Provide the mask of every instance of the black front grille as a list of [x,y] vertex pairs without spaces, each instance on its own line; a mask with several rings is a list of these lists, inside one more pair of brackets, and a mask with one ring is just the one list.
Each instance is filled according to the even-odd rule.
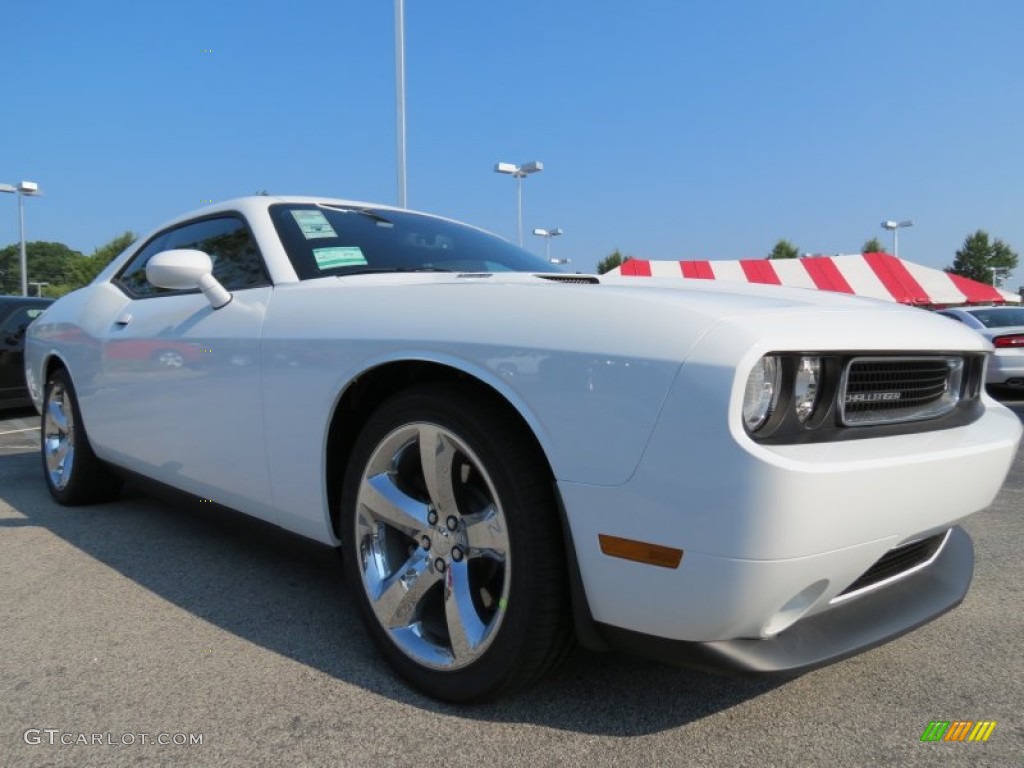
[[954,408],[959,400],[960,373],[963,364],[962,359],[945,357],[913,358],[856,358],[850,362],[846,373],[841,405],[844,424],[848,425],[889,423],[941,416]]
[[866,572],[836,597],[841,597],[874,585],[903,573],[930,560],[940,548],[948,535],[948,531],[892,549],[881,558]]

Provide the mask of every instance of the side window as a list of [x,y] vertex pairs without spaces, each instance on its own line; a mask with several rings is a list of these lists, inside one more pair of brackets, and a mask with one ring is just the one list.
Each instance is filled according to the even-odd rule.
[[46,307],[18,307],[6,319],[0,327],[0,336],[8,343],[15,343],[19,338],[24,336],[29,324],[44,311]]
[[168,290],[151,285],[146,278],[145,267],[149,259],[157,253],[167,248],[163,247],[167,240],[168,233],[163,233],[144,246],[129,263],[115,281],[129,294],[136,297],[144,297],[171,292]]
[[209,254],[213,265],[213,274],[230,292],[270,284],[259,250],[243,221],[235,217],[220,217],[190,223],[164,233],[145,246],[131,261],[118,279],[118,283],[135,297],[145,297],[171,292],[151,285],[145,277],[145,264],[154,254],[171,249],[197,249]]
[[200,221],[171,231],[164,249],[195,249],[208,253],[213,264],[213,275],[230,292],[269,284],[269,280],[256,245],[243,221],[233,216]]

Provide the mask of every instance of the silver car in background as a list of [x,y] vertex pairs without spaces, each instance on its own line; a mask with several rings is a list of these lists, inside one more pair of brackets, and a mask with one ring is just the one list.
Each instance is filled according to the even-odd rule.
[[1024,307],[994,306],[943,309],[937,313],[957,320],[978,331],[992,343],[995,349],[988,366],[986,380],[987,385],[1024,388]]

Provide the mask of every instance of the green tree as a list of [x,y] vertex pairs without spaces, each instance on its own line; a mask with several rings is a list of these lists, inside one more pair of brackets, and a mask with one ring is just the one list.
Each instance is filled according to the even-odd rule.
[[101,270],[135,241],[138,237],[133,231],[126,231],[105,244],[96,248],[88,258],[95,261],[100,267]]
[[887,253],[886,249],[876,237],[872,237],[863,244],[861,248],[861,254],[876,253]]
[[[59,297],[91,282],[98,273],[137,238],[133,232],[126,232],[96,249],[89,257],[61,243],[38,241],[26,243],[26,257],[29,281],[47,283],[45,287],[29,287],[29,291],[33,296],[41,288],[43,296]],[[20,294],[20,245],[14,244],[0,250],[0,294]]]
[[119,255],[135,241],[138,236],[133,232],[127,231],[95,249],[91,255],[82,258],[76,266],[76,279],[70,290],[86,285],[90,282],[115,258]]
[[799,257],[799,250],[797,246],[785,239],[780,239],[773,248],[769,256],[770,259],[790,259]]
[[[26,242],[26,260],[28,268],[28,278],[30,282],[43,282],[49,284],[44,289],[44,295],[51,296],[55,294],[49,288],[64,284],[75,279],[77,262],[83,255],[79,252],[71,249],[62,243],[40,241]],[[4,293],[21,294],[20,245],[12,244],[0,250],[0,285]],[[29,289],[31,294],[35,296],[36,290],[30,284]]]
[[1004,242],[997,238],[990,242],[988,233],[980,229],[966,238],[961,248],[956,251],[954,263],[944,270],[948,273],[956,274],[983,283],[994,284],[996,272],[1011,271],[1017,267],[1019,255]]
[[602,274],[606,273],[619,266],[632,257],[623,255],[618,248],[614,252],[598,262],[597,267],[597,273]]

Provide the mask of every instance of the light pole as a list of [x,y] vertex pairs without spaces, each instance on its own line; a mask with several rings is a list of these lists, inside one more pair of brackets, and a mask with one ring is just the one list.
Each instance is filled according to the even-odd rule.
[[395,0],[396,97],[396,123],[398,194],[398,205],[403,208],[407,207],[406,147],[405,94],[404,39],[404,0]]
[[[18,190],[14,186],[7,184],[0,184],[0,192],[9,193],[14,193]],[[5,275],[4,286],[0,290],[6,290],[6,273]]]
[[527,175],[542,171],[544,167],[541,161],[532,161],[519,165],[508,163],[500,162],[495,165],[495,172],[512,175],[517,181],[517,221],[518,245],[523,246],[522,205],[522,181]]
[[24,220],[24,205],[23,201],[25,196],[37,196],[41,194],[37,182],[23,181],[16,187],[5,184],[0,184],[0,192],[17,192],[19,203],[19,229],[20,251],[21,295],[28,296],[27,266],[26,246]]
[[999,280],[1003,279],[1009,271],[1006,267],[989,267],[992,275],[992,286],[998,288],[1000,284]]
[[559,228],[546,229],[542,228],[535,228],[532,233],[545,239],[546,260],[550,263],[561,264],[568,263],[569,259],[552,259],[550,253],[550,246],[551,238],[563,235],[563,231]]
[[891,230],[893,234],[893,245],[894,243],[893,256],[898,257],[898,229],[913,226],[913,220],[908,220],[900,221],[886,220],[881,223],[881,227],[887,230]]

